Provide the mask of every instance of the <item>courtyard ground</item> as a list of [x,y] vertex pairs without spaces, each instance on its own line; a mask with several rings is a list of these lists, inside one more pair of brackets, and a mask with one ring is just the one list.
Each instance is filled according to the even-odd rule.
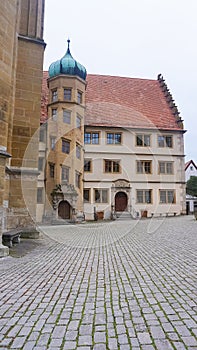
[[42,231],[40,238],[34,241],[22,240],[21,244],[10,250],[11,255],[0,260],[1,295],[0,300],[0,349],[42,350],[46,349],[117,350],[139,350],[197,349],[197,261],[196,257],[197,247],[197,223],[192,216],[183,217],[119,221],[112,222],[46,227],[39,227]]

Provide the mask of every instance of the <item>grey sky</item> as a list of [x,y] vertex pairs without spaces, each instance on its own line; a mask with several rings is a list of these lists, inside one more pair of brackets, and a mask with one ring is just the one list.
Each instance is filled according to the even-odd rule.
[[62,57],[67,50],[67,37],[71,40],[71,52],[74,58],[84,65],[89,73],[155,79],[159,73],[163,75],[174,98],[183,119],[185,127],[188,131],[185,135],[185,148],[186,160],[192,159],[197,162],[197,115],[196,111],[197,89],[197,0],[191,0],[77,0],[73,1],[63,0],[46,0],[45,11],[45,28],[44,37],[46,44],[44,69],[48,70],[50,63]]

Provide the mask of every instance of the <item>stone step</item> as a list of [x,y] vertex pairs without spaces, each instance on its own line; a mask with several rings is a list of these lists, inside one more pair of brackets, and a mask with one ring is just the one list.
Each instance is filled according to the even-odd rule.
[[116,212],[116,216],[118,220],[125,220],[133,218],[132,217],[130,212],[122,211],[124,212]]

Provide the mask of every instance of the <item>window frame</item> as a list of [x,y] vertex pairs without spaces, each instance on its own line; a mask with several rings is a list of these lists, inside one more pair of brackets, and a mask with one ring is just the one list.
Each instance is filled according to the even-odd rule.
[[[70,126],[71,122],[71,117],[72,111],[68,109],[64,108],[63,109],[63,123],[65,124],[69,124]],[[68,113],[67,115],[65,114]]]
[[76,127],[77,129],[81,129],[82,125],[82,118],[77,112],[76,119]]
[[[161,134],[157,136],[157,142],[158,148],[173,148],[173,135],[169,134],[165,135],[166,134]],[[167,139],[172,141],[169,142],[171,143],[169,144],[168,145]]]
[[[174,163],[173,161],[167,162],[169,161],[158,161],[158,174],[163,175],[173,175],[174,173]],[[171,172],[168,171],[168,166],[171,165]],[[163,166],[164,171],[161,171],[161,166]]]
[[82,154],[82,146],[80,144],[76,143],[76,158],[80,160],[81,160]]
[[83,92],[79,90],[77,90],[77,102],[78,104],[82,104],[83,102]]
[[[136,133],[136,147],[151,147],[151,134],[147,133]],[[138,143],[138,140],[141,140],[141,144]],[[148,143],[147,140],[144,139],[148,138]],[[140,137],[141,135],[141,139]]]
[[[94,203],[98,203],[103,204],[109,203],[109,189],[103,188],[94,188]],[[96,199],[96,190],[98,194],[99,192],[99,198]],[[105,202],[104,195],[105,197],[104,193],[106,193],[106,200]],[[99,200],[100,198],[101,200],[101,201]]]
[[[96,132],[88,131],[87,133],[87,130],[84,134],[84,144],[88,145],[92,144],[90,145],[99,145],[100,143],[100,132]],[[90,140],[90,142],[86,142],[86,135],[88,134],[91,136],[87,139]],[[99,141],[97,142],[93,142],[93,141],[97,140]],[[98,137],[93,136],[93,135],[97,135]]]
[[[147,174],[152,174],[152,160],[137,160],[136,163],[136,173],[139,174],[144,174],[149,175]],[[148,169],[151,171],[147,171],[147,169],[146,165],[149,164]]]
[[[108,132],[107,130],[106,135],[106,144],[109,145],[121,145],[122,143],[122,132]],[[117,137],[121,138],[120,139],[120,141],[119,142],[115,142],[117,141]],[[111,137],[108,137],[108,135],[111,135]],[[110,140],[113,142],[108,142]]]
[[50,178],[55,178],[55,164],[53,163],[49,163],[49,174]]
[[52,90],[51,91],[51,101],[53,102],[57,102],[58,100],[58,89],[57,88]]
[[50,149],[54,151],[56,146],[56,137],[54,136],[50,136]]
[[[159,203],[162,204],[176,204],[176,191],[173,189],[159,189]],[[169,201],[169,193],[172,192],[173,196],[172,202],[170,199]],[[164,200],[161,200],[161,193],[163,196]]]
[[[114,173],[116,174],[121,173],[121,169],[120,160],[114,160],[108,159],[104,159],[104,171],[102,172],[111,174]],[[118,164],[118,170],[117,172],[116,167]],[[107,164],[108,162],[108,166]],[[108,167],[108,171],[107,169]]]
[[[70,142],[71,144],[70,140],[62,139],[62,150],[61,148],[62,152],[62,153],[66,154],[70,154]],[[67,152],[67,145],[69,145],[68,150]]]
[[[53,121],[57,121],[57,117],[58,113],[57,112],[57,108],[52,108],[51,115],[51,117]],[[56,113],[54,113],[55,110]]]
[[[84,161],[84,172],[88,172],[88,173],[92,172],[92,159],[89,159],[85,158]],[[89,164],[90,165],[87,170],[85,167],[86,164]]]
[[[67,166],[62,165],[61,168],[61,180],[62,182],[66,182],[69,183],[70,173],[70,168]],[[64,179],[64,171],[66,171],[66,175]]]
[[[89,188],[84,188],[83,191],[83,199],[84,203],[91,203],[91,189]],[[84,195],[85,191],[89,192],[88,193],[88,199],[86,199]]]
[[81,189],[81,173],[80,173],[77,171],[75,171],[75,184],[76,188]]
[[66,87],[64,87],[63,93],[64,91],[63,97],[64,95],[64,101],[68,101],[66,102],[72,101],[72,88]]
[[[152,189],[136,189],[136,204],[152,204]],[[143,192],[141,194],[142,201],[139,200],[139,192]],[[148,192],[148,198],[151,199],[147,201],[146,197],[147,195]]]

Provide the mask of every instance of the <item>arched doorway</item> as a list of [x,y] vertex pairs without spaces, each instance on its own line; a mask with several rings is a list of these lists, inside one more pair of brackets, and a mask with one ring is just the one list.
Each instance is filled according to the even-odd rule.
[[58,210],[58,217],[59,217],[63,219],[70,219],[71,212],[71,208],[70,204],[66,201],[62,201],[59,203]]
[[120,212],[125,211],[127,210],[128,200],[127,194],[124,192],[118,192],[117,194],[116,192],[115,199],[115,211],[122,211]]

